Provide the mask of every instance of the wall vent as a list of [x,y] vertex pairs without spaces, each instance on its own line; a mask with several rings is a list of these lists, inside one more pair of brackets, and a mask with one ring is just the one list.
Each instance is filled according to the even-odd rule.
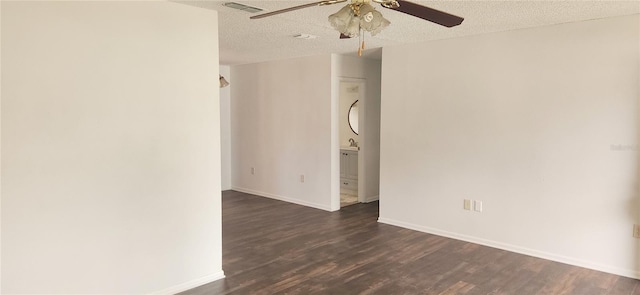
[[223,6],[240,10],[251,13],[255,13],[263,11],[263,9],[239,3],[233,2],[227,2],[223,3]]

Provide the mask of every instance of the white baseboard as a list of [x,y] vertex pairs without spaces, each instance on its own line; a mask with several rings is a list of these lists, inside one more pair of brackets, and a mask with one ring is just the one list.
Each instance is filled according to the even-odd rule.
[[225,278],[224,271],[220,271],[213,274],[177,285],[168,288],[163,290],[151,293],[152,294],[176,294],[188,290],[222,279]]
[[368,203],[376,201],[380,200],[379,199],[379,195],[374,195],[376,196],[367,197],[365,198],[364,203]]
[[330,206],[326,206],[321,204],[312,203],[294,198],[286,197],[268,193],[253,190],[234,186],[232,189],[236,191],[242,192],[269,198],[287,202],[318,209],[331,212],[336,210],[331,210]]
[[558,262],[586,268],[609,273],[622,276],[636,279],[640,279],[640,270],[626,269],[605,265],[561,255],[536,250],[509,244],[451,232],[390,219],[379,217],[378,222],[436,235],[478,244],[508,251],[535,257]]

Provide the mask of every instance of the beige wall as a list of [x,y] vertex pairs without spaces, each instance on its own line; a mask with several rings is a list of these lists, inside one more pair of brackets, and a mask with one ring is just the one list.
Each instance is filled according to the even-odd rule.
[[[386,48],[383,52],[380,221],[632,277],[640,278],[640,243],[632,237],[632,226],[640,220],[638,189],[638,154],[639,44],[639,15],[635,15]],[[482,200],[484,205],[482,213],[463,210],[463,199]],[[618,145],[629,148],[620,151]]]
[[[233,79],[230,87],[234,97],[231,101],[231,119],[232,181],[233,189],[322,209],[330,211],[331,99],[331,55],[309,57],[235,66],[231,68]],[[305,182],[300,182],[300,175],[305,175]],[[255,174],[251,174],[251,167],[255,168]]]
[[[231,71],[233,75],[231,107],[231,169],[233,189],[331,211],[339,209],[339,144],[340,132],[338,123],[339,109],[339,77],[362,78],[368,80],[364,95],[371,96],[370,115],[364,122],[372,130],[368,139],[359,135],[360,144],[364,146],[367,142],[374,162],[366,171],[372,180],[366,190],[365,196],[372,196],[369,200],[377,198],[378,186],[377,168],[379,140],[379,109],[380,61],[333,55],[316,56],[251,64],[232,66]],[[367,105],[361,104],[360,114],[366,111]],[[305,174],[305,183],[300,182],[301,174]],[[253,166],[255,174],[250,174]]]
[[[220,89],[220,122],[221,132],[220,136],[221,148],[221,167],[222,171],[221,186],[222,190],[229,190],[232,188],[231,177],[231,120],[230,116],[231,114],[230,107],[231,109],[231,87],[228,86]],[[220,74],[224,76],[227,81],[232,81],[231,71],[230,66],[220,66]]]
[[2,6],[2,278],[2,293],[123,294],[174,293],[221,277],[220,135],[217,75],[218,63],[217,14],[211,11],[165,2],[4,2]]

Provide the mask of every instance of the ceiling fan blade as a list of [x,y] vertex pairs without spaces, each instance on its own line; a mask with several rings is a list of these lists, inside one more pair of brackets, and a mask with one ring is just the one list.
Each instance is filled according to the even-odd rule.
[[431,8],[407,1],[397,0],[399,7],[396,8],[388,7],[387,8],[391,9],[411,15],[432,22],[439,24],[446,27],[453,27],[461,24],[464,18],[453,15]]
[[329,5],[344,2],[348,0],[324,0],[326,1],[322,1],[305,4],[291,7],[266,13],[252,16],[251,15],[250,19],[258,19],[275,15],[288,12],[302,9],[317,6]]

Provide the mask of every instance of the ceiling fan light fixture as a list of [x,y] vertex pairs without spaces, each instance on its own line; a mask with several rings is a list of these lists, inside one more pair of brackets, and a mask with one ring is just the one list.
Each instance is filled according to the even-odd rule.
[[380,32],[390,24],[390,21],[384,18],[380,12],[374,9],[371,5],[367,4],[363,4],[360,9],[360,27],[364,30],[368,32],[373,36],[374,36]]
[[398,8],[400,5],[397,0],[373,0],[373,2],[380,3],[383,7],[393,9]]
[[328,19],[333,28],[340,32],[340,33],[350,37],[356,37],[360,35],[360,31],[361,29],[368,32],[372,35],[376,35],[391,23],[380,14],[374,7],[368,4],[348,4],[337,12],[329,16]]
[[354,37],[359,35],[359,22],[358,18],[354,17],[353,11],[350,5],[346,5],[336,13],[329,15],[328,19],[333,28],[340,32],[340,33],[350,37]]
[[[422,19],[447,27],[453,27],[461,24],[464,18],[457,16],[409,1],[401,0],[351,0],[351,3],[345,6],[337,12],[329,16],[328,19],[333,28],[340,32],[340,39],[359,37],[361,44],[358,49],[358,55],[361,56],[362,52],[365,48],[364,31],[368,32],[373,36],[377,35],[385,28],[390,25],[390,21],[384,18],[380,12],[376,11],[374,7],[368,4],[372,2],[380,4],[382,7],[416,17]],[[249,19],[257,19],[315,6],[329,5],[349,1],[347,0],[325,0],[323,1],[308,3],[253,16]]]

